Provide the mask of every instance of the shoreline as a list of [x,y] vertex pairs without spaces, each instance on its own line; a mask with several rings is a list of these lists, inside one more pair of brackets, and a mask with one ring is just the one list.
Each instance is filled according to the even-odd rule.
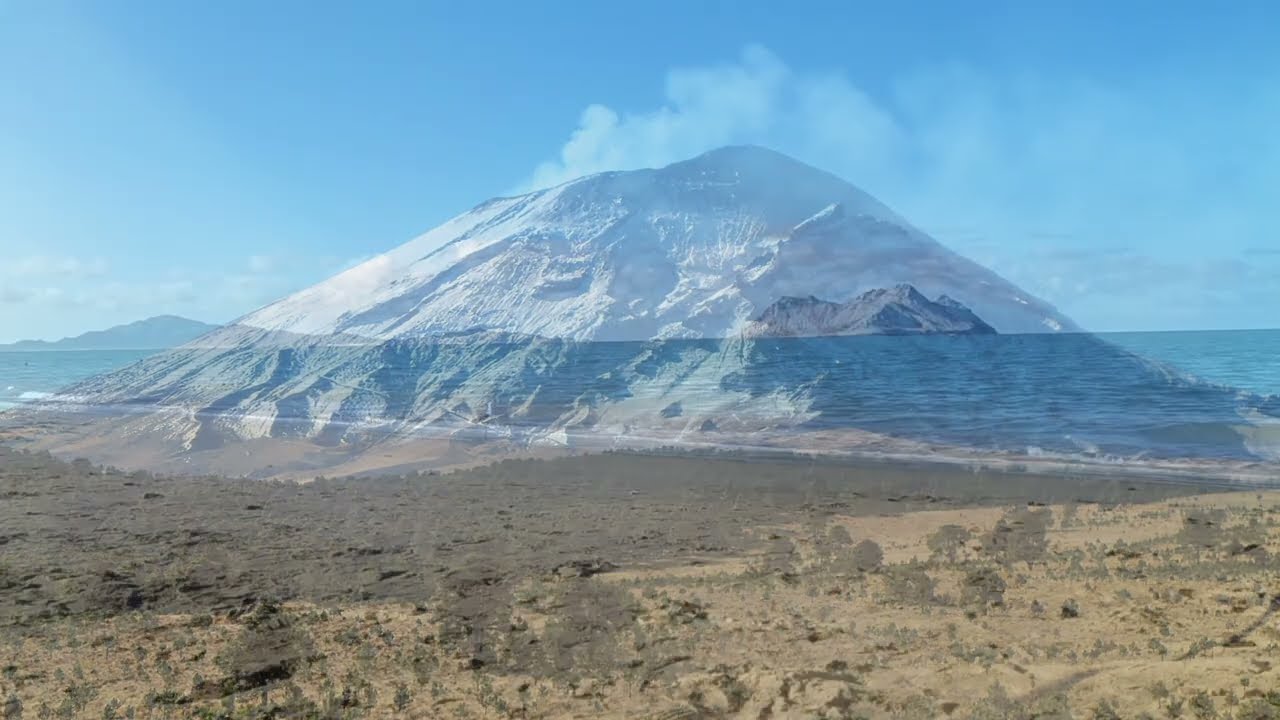
[[[1068,477],[1109,477],[1198,485],[1213,483],[1224,489],[1270,488],[1280,485],[1280,461],[1191,458],[1153,458],[1131,459],[1083,454],[988,450],[891,437],[854,429],[684,432],[664,431],[622,434],[599,429],[549,432],[527,428],[458,423],[416,427],[409,431],[363,426],[363,442],[322,445],[307,439],[228,439],[203,450],[179,451],[174,440],[156,440],[153,433],[132,431],[128,424],[166,414],[153,408],[103,408],[53,411],[36,406],[0,411],[0,443],[50,452],[65,459],[80,457],[111,466],[192,475],[223,475],[304,481],[309,476],[347,475],[366,476],[383,473],[462,468],[513,457],[550,457],[607,452],[797,460],[837,464],[939,466],[975,471],[994,470]],[[186,417],[186,411],[167,409],[174,418]]]

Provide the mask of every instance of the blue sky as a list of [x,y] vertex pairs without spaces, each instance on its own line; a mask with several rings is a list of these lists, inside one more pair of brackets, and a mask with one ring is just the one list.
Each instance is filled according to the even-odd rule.
[[841,175],[888,203],[949,246],[992,267],[1094,330],[1275,327],[1280,325],[1280,54],[1273,41],[1280,7],[1271,2],[1196,3],[791,3],[703,2],[590,3],[254,2],[0,0],[0,342],[26,337],[57,337],[164,312],[223,322],[399,243],[490,197],[597,170],[658,165],[727,143],[762,143]]

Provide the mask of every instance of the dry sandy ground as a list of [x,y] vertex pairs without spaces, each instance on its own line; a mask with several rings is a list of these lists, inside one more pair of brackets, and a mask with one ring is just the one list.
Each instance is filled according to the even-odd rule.
[[99,469],[0,449],[0,717],[633,718],[1280,718],[1279,577],[1280,492],[1206,493],[1206,488],[1094,479],[969,472],[945,468],[616,455],[514,461],[453,473],[292,484],[150,476]]

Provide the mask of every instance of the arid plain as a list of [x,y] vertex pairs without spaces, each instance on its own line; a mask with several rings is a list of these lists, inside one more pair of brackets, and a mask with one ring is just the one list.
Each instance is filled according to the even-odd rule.
[[1280,494],[1144,481],[1021,474],[939,467],[620,453],[503,462],[460,471],[296,483],[156,476],[0,449],[0,696],[4,717],[639,718],[1271,718],[1280,714],[1277,548]]

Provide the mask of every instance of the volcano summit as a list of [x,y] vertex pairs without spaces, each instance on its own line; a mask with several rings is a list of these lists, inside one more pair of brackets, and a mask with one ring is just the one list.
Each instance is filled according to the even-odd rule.
[[1051,307],[986,269],[945,248],[866,193],[832,175],[761,147],[726,147],[662,169],[601,173],[521,196],[490,200],[396,249],[242,318],[241,326],[306,335],[353,335],[373,341],[481,329],[583,341],[729,337],[779,298],[812,296],[843,303],[866,291],[907,282],[928,296],[946,295],[964,304],[1003,334],[1072,330],[1076,326]]

